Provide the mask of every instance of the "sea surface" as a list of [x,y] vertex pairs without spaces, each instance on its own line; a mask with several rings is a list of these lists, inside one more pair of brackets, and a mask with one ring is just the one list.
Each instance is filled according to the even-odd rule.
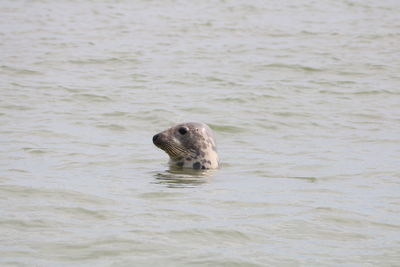
[[[249,1],[183,1],[177,0],[155,1],[46,1],[0,0],[0,266],[274,266],[400,266],[400,1],[347,0]],[[222,168],[210,171],[169,170],[167,155],[152,144],[153,135],[177,123],[197,120],[206,123],[215,131]]]

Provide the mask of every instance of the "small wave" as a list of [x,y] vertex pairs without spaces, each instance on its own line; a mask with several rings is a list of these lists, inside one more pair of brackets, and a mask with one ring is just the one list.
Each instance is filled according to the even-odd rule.
[[312,183],[316,183],[318,180],[318,178],[310,176],[287,176],[273,175],[261,172],[259,175],[264,178],[273,179],[286,179],[301,180]]
[[8,171],[13,172],[25,173],[29,173],[29,172],[25,170],[12,168],[13,169],[8,169]]
[[106,211],[90,210],[86,208],[78,207],[54,207],[54,210],[57,210],[57,212],[62,211],[60,212],[64,212],[67,214],[75,216],[79,218],[86,218],[101,219],[105,219],[108,217],[105,215]]
[[12,219],[10,220],[0,220],[0,225],[3,227],[9,227],[14,229],[17,228],[25,229],[38,228],[48,228],[49,224],[49,222],[48,221],[40,220],[20,220]]
[[207,81],[214,82],[224,82],[226,81],[217,77],[211,76],[209,76],[205,78]]
[[[364,96],[375,95],[400,95],[400,92],[393,91],[387,90],[366,90],[349,92],[347,91],[327,90],[321,90],[318,92],[322,94],[341,95],[356,95],[361,96],[366,95]],[[344,81],[342,82],[336,82],[339,84],[349,83],[353,83],[355,82]]]
[[368,90],[364,91],[358,91],[351,94],[358,95],[377,95],[381,94],[396,95],[400,95],[400,91],[396,92],[395,91],[383,90]]
[[83,239],[75,240],[77,242],[51,242],[43,244],[42,249],[46,251],[51,251],[50,255],[51,254],[60,255],[70,254],[74,255],[74,260],[82,260],[95,259],[100,257],[109,256],[113,256],[117,257],[123,254],[131,254],[133,250],[134,252],[143,251],[147,252],[146,243],[136,240],[132,239],[110,238],[102,238],[94,241],[88,241]]
[[278,63],[274,63],[272,64],[268,64],[259,66],[262,68],[277,68],[282,69],[280,68],[295,70],[299,71],[314,72],[319,72],[323,71],[323,69],[314,67],[307,66],[296,64],[286,64]]
[[11,73],[21,75],[39,75],[43,73],[38,71],[27,69],[17,68],[4,65],[0,67],[2,70]]
[[247,130],[245,128],[236,126],[227,125],[223,125],[219,124],[220,125],[212,124],[208,124],[212,129],[218,132],[235,133],[246,132]]
[[101,115],[105,116],[110,117],[122,117],[127,116],[131,113],[127,112],[115,111],[113,112],[104,113]]
[[277,116],[284,117],[309,117],[309,115],[303,113],[295,112],[285,112],[281,111],[283,112],[272,112],[272,114]]
[[219,103],[221,102],[232,103],[236,103],[241,104],[248,103],[252,103],[269,100],[276,99],[285,99],[285,97],[280,95],[266,94],[247,93],[245,94],[240,94],[232,95],[221,97],[215,97],[217,98],[213,99]]
[[102,64],[107,63],[115,63],[123,61],[119,58],[112,57],[112,58],[97,59],[93,59],[77,60],[69,60],[70,63],[82,65]]
[[0,106],[1,108],[13,110],[19,110],[21,111],[32,110],[33,108],[27,106],[19,105],[3,105],[5,106]]
[[166,84],[170,85],[183,86],[191,86],[191,84],[187,82],[183,81],[174,80],[170,80],[165,83]]
[[140,198],[147,199],[159,199],[170,198],[174,198],[179,197],[184,195],[184,193],[174,192],[169,192],[162,191],[158,192],[150,192],[142,193],[138,195]]
[[108,129],[114,131],[125,131],[128,129],[123,126],[116,124],[100,124],[96,125],[96,127],[101,128]]
[[109,97],[101,95],[91,94],[86,93],[84,94],[74,94],[73,97],[74,98],[81,100],[86,100],[94,102],[108,102],[113,100]]
[[339,71],[338,74],[344,76],[362,76],[366,75],[365,73],[353,71]]
[[198,241],[203,240],[204,242],[208,242],[212,240],[224,241],[228,241],[233,240],[236,242],[241,241],[247,241],[251,240],[251,237],[241,231],[237,230],[223,229],[201,229],[187,228],[189,229],[180,230],[178,231],[176,230],[169,232],[175,236],[187,236],[193,239],[198,239]]
[[15,185],[2,185],[0,188],[0,194],[3,195],[11,194],[14,198],[18,197],[30,199],[34,198],[53,199],[58,200],[73,199],[90,203],[97,204],[109,204],[113,202],[113,200],[100,197],[93,195],[88,194],[75,191],[70,191],[55,189],[34,188],[34,187]]
[[28,152],[32,154],[44,154],[48,152],[49,151],[44,150],[46,149],[30,148],[23,148],[23,150]]
[[379,120],[383,119],[383,116],[381,116],[375,113],[352,113],[348,114],[348,115],[356,117],[361,118],[368,120],[369,123],[369,120]]
[[225,97],[216,99],[218,102],[237,103],[242,104],[248,102],[248,99],[245,99],[241,97]]

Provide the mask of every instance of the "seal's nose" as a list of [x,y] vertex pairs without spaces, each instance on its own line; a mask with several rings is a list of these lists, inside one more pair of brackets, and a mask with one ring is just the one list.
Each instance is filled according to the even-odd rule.
[[157,134],[153,136],[153,142],[155,145],[155,143],[159,136],[159,134]]

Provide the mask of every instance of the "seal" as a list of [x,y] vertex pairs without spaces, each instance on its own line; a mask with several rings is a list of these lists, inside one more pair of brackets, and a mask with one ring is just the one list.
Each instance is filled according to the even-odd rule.
[[165,151],[169,155],[170,159],[169,164],[172,166],[176,166],[185,168],[202,169],[214,169],[219,167],[219,160],[216,147],[216,143],[211,130],[207,124],[196,122],[189,122],[178,124],[153,136],[153,143],[159,148]]

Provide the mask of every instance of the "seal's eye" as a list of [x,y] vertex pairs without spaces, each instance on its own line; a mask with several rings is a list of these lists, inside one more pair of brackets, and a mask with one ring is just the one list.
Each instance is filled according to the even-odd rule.
[[181,135],[185,135],[188,131],[188,129],[184,127],[180,127],[178,130]]

